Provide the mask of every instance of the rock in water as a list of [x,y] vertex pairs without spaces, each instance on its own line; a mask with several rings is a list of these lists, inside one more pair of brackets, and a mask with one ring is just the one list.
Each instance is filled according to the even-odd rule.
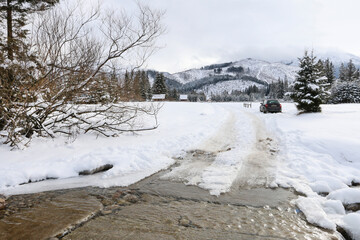
[[79,172],[79,175],[90,175],[95,174],[97,173],[106,171],[114,167],[113,166],[112,164],[106,164],[104,165],[99,167],[91,170],[86,170]]

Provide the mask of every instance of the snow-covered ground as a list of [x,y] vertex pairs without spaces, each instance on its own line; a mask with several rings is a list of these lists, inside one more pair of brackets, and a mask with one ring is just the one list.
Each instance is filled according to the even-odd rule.
[[[360,202],[360,188],[348,187],[353,183],[360,183],[360,104],[324,105],[322,113],[306,114],[298,115],[294,104],[283,104],[283,114],[263,114],[258,111],[258,104],[253,104],[253,108],[243,108],[242,103],[165,103],[159,115],[160,127],[154,131],[146,132],[135,135],[123,135],[117,138],[96,137],[92,135],[82,136],[73,142],[66,143],[67,139],[44,140],[36,139],[29,148],[23,151],[9,151],[9,147],[4,145],[0,146],[0,193],[7,195],[92,185],[101,187],[118,186],[127,186],[173,164],[176,157],[185,156],[187,151],[196,149],[217,153],[214,162],[204,165],[202,170],[195,171],[188,182],[209,190],[211,194],[218,195],[229,190],[248,160],[268,156],[259,154],[259,148],[254,156],[254,150],[259,145],[259,125],[263,126],[263,137],[270,134],[278,150],[276,157],[276,166],[271,168],[275,177],[268,186],[292,187],[304,195],[294,202],[306,216],[307,220],[322,227],[334,230],[338,224],[351,233],[355,239],[360,239],[360,212],[350,212],[345,210],[344,205]],[[112,164],[114,167],[106,172],[90,176],[78,176],[78,172],[96,168],[105,164]],[[58,178],[30,184],[20,185],[29,181],[39,181],[47,178]]]
[[360,203],[360,188],[350,188],[351,183],[360,183],[360,104],[322,105],[323,113],[318,113],[296,115],[297,111],[294,104],[283,104],[283,114],[266,114],[254,113],[261,117],[269,130],[278,136],[279,146],[278,166],[276,182],[280,187],[292,187],[307,197],[299,197],[296,201],[297,206],[304,212],[308,221],[324,228],[335,230],[337,224],[342,226],[348,231],[352,232],[354,239],[360,239],[360,212],[346,213],[343,204]]
[[[27,150],[9,151],[9,146],[0,145],[0,192],[7,195],[25,192],[33,192],[52,189],[87,186],[91,185],[103,187],[116,186],[126,186],[169,166],[174,163],[173,157],[184,154],[186,150],[192,149],[218,131],[230,113],[223,107],[211,104],[173,103],[166,103],[161,110],[158,117],[160,126],[154,131],[145,132],[135,135],[122,135],[116,138],[97,137],[92,135],[81,136],[73,142],[65,143],[69,140],[65,138],[49,139],[35,139]],[[86,176],[78,177],[79,172],[96,168],[111,163],[114,167],[105,173],[94,176]],[[24,183],[38,181],[47,178],[54,178],[58,179],[25,185],[18,185]]]

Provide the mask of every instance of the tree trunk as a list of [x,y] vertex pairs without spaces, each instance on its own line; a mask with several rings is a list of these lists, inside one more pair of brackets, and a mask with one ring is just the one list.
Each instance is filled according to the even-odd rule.
[[8,56],[9,60],[13,61],[13,37],[12,20],[12,10],[11,1],[13,0],[7,0],[7,13],[6,17],[7,23],[7,40]]

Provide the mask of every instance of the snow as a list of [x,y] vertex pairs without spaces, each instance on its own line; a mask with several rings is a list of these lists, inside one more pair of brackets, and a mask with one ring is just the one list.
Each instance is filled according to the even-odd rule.
[[288,65],[281,63],[273,63],[261,60],[247,58],[234,63],[235,66],[241,66],[246,70],[250,70],[250,75],[266,82],[271,83],[278,80],[279,78],[282,79],[287,78],[289,82],[295,81],[296,75],[300,67]]
[[[231,67],[243,67],[244,71],[244,75],[250,76],[269,83],[275,82],[280,79],[284,81],[285,77],[290,83],[295,81],[296,75],[300,67],[278,63],[274,63],[248,58],[231,63],[229,66],[222,68],[222,72],[219,74],[214,74],[214,70],[198,69],[192,69],[172,74],[166,74],[165,76],[178,82],[184,84],[198,80],[207,77],[216,75],[217,76],[227,75],[236,76],[235,73],[226,71]],[[248,87],[255,85],[260,88],[264,86],[247,80],[232,80],[230,81],[222,82],[220,83],[207,85],[197,90],[202,91],[209,97],[212,93],[217,94],[221,93],[225,91],[229,93],[233,90],[243,90]]]
[[[198,150],[214,153],[214,161],[194,164],[187,162],[167,177],[181,177],[189,184],[197,185],[216,195],[229,191],[242,168],[244,162],[252,152],[256,143],[258,122],[263,125],[277,143],[278,151],[274,169],[275,180],[270,186],[291,187],[304,195],[293,202],[305,215],[308,221],[324,228],[335,230],[337,225],[341,226],[355,238],[359,240],[360,212],[353,213],[346,211],[343,205],[360,202],[360,187],[351,187],[352,183],[360,183],[360,104],[322,105],[322,113],[298,114],[294,103],[282,103],[283,114],[264,114],[259,112],[259,103],[253,103],[251,108],[243,108],[241,103],[211,103],[165,102],[158,116],[160,126],[155,130],[134,135],[126,134],[113,139],[92,135],[81,135],[77,140],[63,138],[49,139],[35,139],[28,149],[12,151],[5,145],[0,145],[0,193],[7,195],[65,188],[88,186],[108,187],[113,186],[127,186],[173,164],[178,156],[185,156],[189,150]],[[77,176],[80,171],[93,169],[111,163],[114,167],[108,171],[90,176]],[[47,178],[58,178],[36,183],[20,185],[29,181],[43,180]]]
[[343,226],[348,233],[350,233],[350,235],[353,239],[357,240],[360,239],[360,229],[359,225],[360,221],[360,213],[351,213],[347,215],[346,215],[343,220],[344,222]]
[[319,226],[333,230],[335,226],[344,224],[351,233],[358,236],[354,229],[358,229],[360,222],[358,217],[353,217],[352,225],[348,226],[349,220],[345,221],[348,215],[341,205],[346,204],[360,202],[359,188],[348,187],[355,183],[360,183],[360,104],[321,105],[323,112],[297,115],[295,104],[283,103],[283,114],[266,115],[257,113],[263,120],[268,128],[278,136],[280,146],[279,157],[280,162],[278,166],[276,184],[283,187],[292,187],[308,197],[300,197],[295,203],[304,213],[308,221]]
[[[11,151],[7,145],[0,145],[0,193],[7,195],[34,192],[53,189],[49,185],[53,185],[55,189],[67,187],[67,182],[61,179],[77,177],[80,171],[94,169],[106,164],[112,164],[114,167],[106,172],[95,177],[84,177],[80,180],[76,180],[72,187],[91,186],[109,187],[118,185],[125,186],[140,180],[162,169],[166,168],[174,162],[174,157],[194,147],[216,132],[227,118],[229,113],[219,105],[192,103],[165,103],[158,117],[160,125],[155,131],[144,132],[136,135],[125,135],[115,138],[108,138],[92,135],[84,135],[73,141],[65,138],[47,139],[35,139],[29,148],[23,151],[19,150]],[[39,181],[47,178],[58,178],[58,180],[46,181],[41,183],[20,185],[29,181]]]
[[[228,124],[224,125],[226,129],[220,129],[219,133],[222,134],[222,138],[230,140],[229,145],[221,147],[218,151],[223,152],[218,153],[214,162],[207,168],[206,168],[201,177],[202,180],[199,185],[201,187],[209,190],[210,194],[219,196],[221,193],[228,192],[233,183],[236,179],[239,171],[245,158],[249,155],[251,147],[255,144],[255,130],[251,125],[251,119],[247,118],[244,113],[238,110],[236,113],[237,119],[233,116],[230,117]],[[214,147],[207,145],[203,150],[210,150],[206,148],[214,149]],[[221,151],[227,149],[228,151]],[[199,149],[202,149],[201,145]]]
[[297,205],[304,214],[305,214],[307,221],[311,223],[327,229],[334,230],[336,229],[336,224],[331,221],[325,212],[322,207],[322,203],[319,198],[310,197],[312,198],[299,197],[296,202]]
[[360,203],[360,189],[344,188],[331,192],[327,197],[327,198],[335,200],[340,200],[342,203],[347,204]]
[[232,80],[221,82],[214,84],[207,85],[196,91],[199,92],[203,92],[205,93],[207,98],[211,98],[212,95],[220,95],[225,92],[224,91],[228,93],[229,95],[233,91],[243,91],[252,86],[255,86],[259,88],[263,88],[265,86],[260,84],[253,82],[240,79],[236,80]]

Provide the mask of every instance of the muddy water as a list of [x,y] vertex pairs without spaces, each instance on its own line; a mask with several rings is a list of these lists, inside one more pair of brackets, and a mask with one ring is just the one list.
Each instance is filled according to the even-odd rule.
[[[290,200],[297,197],[291,190],[279,189],[270,189],[262,187],[251,188],[235,188],[230,192],[217,197],[211,195],[205,190],[193,185],[189,185],[189,179],[193,179],[196,174],[186,175],[181,171],[189,166],[189,159],[176,164],[169,169],[156,174],[129,187],[139,196],[139,201],[133,204],[123,206],[109,214],[95,218],[65,236],[64,239],[202,239],[341,239],[336,233],[328,232],[308,224],[294,206],[290,204]],[[205,167],[209,164],[207,160],[202,160],[201,156],[211,158],[212,154],[199,151],[193,151],[188,154],[194,157],[195,165],[199,167]],[[186,167],[179,167],[184,163]],[[194,172],[198,174],[198,167]]]
[[[44,196],[47,194],[41,194],[44,200],[39,202],[36,198],[27,197],[21,198],[26,200],[27,204],[31,205],[27,207],[23,206],[14,213],[0,219],[0,239],[29,239],[44,239],[61,234],[68,229],[74,228],[80,222],[86,221],[97,213],[102,208],[102,204],[94,197],[89,195],[86,191],[81,190],[60,194],[49,194],[49,197]],[[17,199],[9,199],[8,202],[11,203]]]
[[186,200],[179,200],[175,198],[150,195],[144,195],[141,203],[135,204],[124,208],[116,213],[105,216],[101,216],[89,222],[63,238],[65,239],[157,239],[337,239],[334,235],[308,225],[297,216],[291,208],[278,209],[274,209],[267,207],[260,208],[235,206],[228,204],[218,204],[200,201]]

